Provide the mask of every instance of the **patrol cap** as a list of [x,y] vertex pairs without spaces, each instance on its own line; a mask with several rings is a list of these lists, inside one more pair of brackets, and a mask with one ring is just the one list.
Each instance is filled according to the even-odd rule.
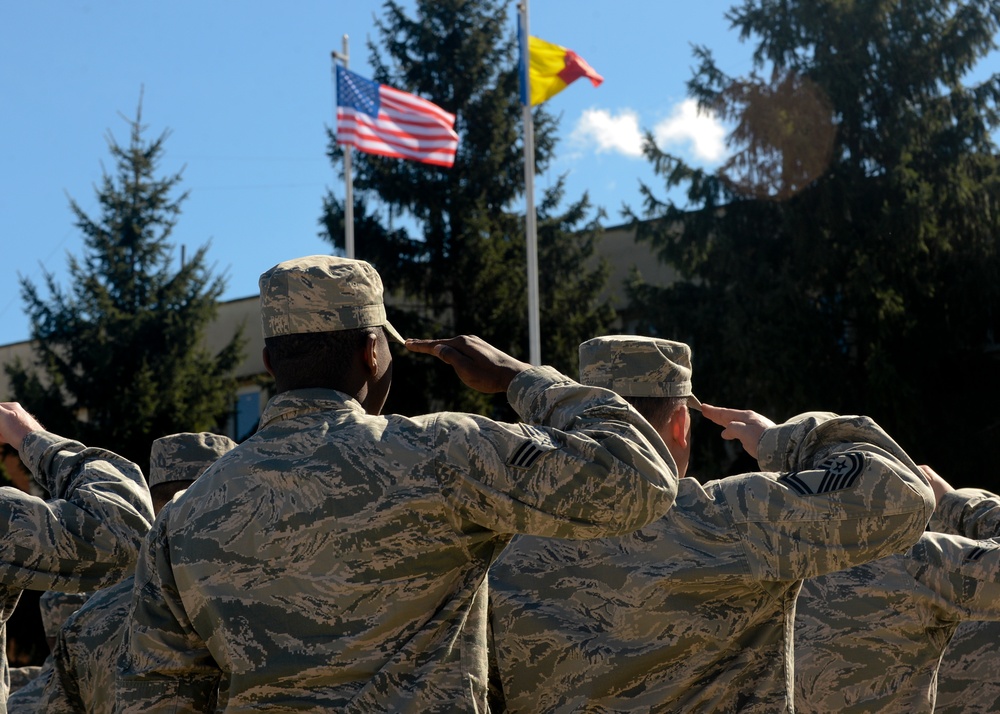
[[172,481],[194,481],[219,458],[237,445],[233,440],[225,436],[204,432],[199,433],[180,433],[158,438],[152,443],[148,481],[149,487]]
[[579,348],[580,383],[609,389],[624,397],[687,397],[688,407],[701,410],[701,402],[693,395],[691,378],[692,372],[690,347],[683,343],[657,338],[627,335],[614,335],[594,338],[582,343]]
[[391,337],[402,344],[404,340],[387,320],[383,300],[383,284],[375,268],[367,262],[327,255],[314,255],[282,262],[262,274],[259,280],[262,327],[264,338],[284,335],[335,331],[382,326]]

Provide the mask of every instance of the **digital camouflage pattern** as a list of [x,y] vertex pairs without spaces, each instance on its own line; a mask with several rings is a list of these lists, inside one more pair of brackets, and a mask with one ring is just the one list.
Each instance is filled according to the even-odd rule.
[[994,714],[1000,711],[1000,621],[968,621],[959,625],[943,656],[938,672],[935,714]]
[[152,441],[148,482],[150,487],[163,483],[177,481],[194,481],[216,460],[236,446],[236,442],[228,437],[208,432],[189,433],[183,432],[162,437]]
[[975,539],[980,539],[1000,537],[1000,496],[984,490],[971,488],[963,488],[944,494],[935,512],[931,522],[933,529],[939,532],[955,534]]
[[38,665],[9,668],[10,686],[10,693],[14,692],[26,685],[40,674],[42,667]]
[[40,668],[37,676],[25,683],[15,691],[11,693],[7,701],[7,711],[11,714],[48,714],[48,710],[43,707],[41,701],[45,685],[52,675],[52,666],[51,659],[47,657]]
[[[970,621],[960,624],[945,652],[938,671],[936,713],[951,714],[991,714],[1000,711],[1000,621]],[[990,492],[976,489],[960,489],[943,497],[932,521],[935,530],[967,535],[974,538],[1000,537],[1000,498]]]
[[[45,681],[39,699],[39,711],[55,714],[82,712],[107,714],[111,712],[115,697],[114,682],[120,646],[131,602],[134,578],[130,576],[118,583],[95,593],[88,601],[69,616],[54,635],[55,641],[51,656],[53,673]],[[149,483],[151,487],[164,483],[181,481],[193,482],[220,457],[236,446],[236,442],[224,436],[206,432],[182,432],[153,440],[151,448]]]
[[[88,600],[90,593],[64,593],[53,591],[47,591],[40,596],[39,606],[44,633],[49,642],[54,642],[64,622]],[[42,703],[42,694],[52,676],[53,659],[51,652],[45,659],[36,676],[10,695],[7,701],[8,714],[24,714],[50,712]]]
[[[1000,540],[978,540],[947,533],[927,532],[905,553],[805,582],[798,602],[795,628],[796,710],[800,712],[895,712],[910,714],[935,711],[936,676],[941,657],[961,622],[976,620],[1000,620]],[[968,516],[975,511],[988,520],[990,510],[985,502],[996,499],[978,491],[971,496],[961,493],[950,494],[935,513],[934,523],[947,524],[950,529],[975,536],[983,525]],[[966,498],[965,507],[957,501]]]
[[259,280],[262,324],[264,338],[289,334],[312,333],[382,326],[391,337],[402,344],[404,340],[388,321],[383,303],[383,284],[375,268],[367,262],[327,255],[316,255],[282,262],[261,275]]
[[84,445],[44,431],[29,433],[23,441],[20,457],[35,479],[51,495],[47,501],[12,488],[0,488],[0,656],[4,675],[0,687],[0,714],[6,712],[7,686],[6,635],[4,626],[24,589],[82,592],[92,591],[121,580],[133,571],[139,544],[153,519],[150,497],[143,475],[135,464],[109,451]]
[[670,455],[654,430],[615,393],[575,383],[547,366],[522,371],[511,383],[507,397],[524,423],[505,424],[469,414],[439,413],[414,418],[367,415],[358,402],[335,390],[308,389],[279,393],[267,404],[257,433],[228,454],[162,512],[140,556],[130,624],[125,634],[118,685],[119,712],[188,711],[204,709],[217,683],[228,688],[228,712],[302,709],[345,712],[487,712],[487,569],[515,532],[579,539],[628,532],[662,516],[674,501],[677,485]]
[[609,389],[625,397],[688,397],[689,407],[700,409],[701,402],[692,394],[692,373],[691,350],[687,344],[657,338],[625,335],[598,336],[579,345],[580,383]]
[[130,577],[93,595],[88,602],[69,618],[58,634],[52,654],[53,673],[45,684],[40,700],[40,710],[52,714],[68,714],[72,712],[107,713],[112,711],[114,699],[114,682],[120,645],[131,603],[134,577]]
[[44,634],[49,639],[54,639],[58,634],[60,629],[69,617],[83,606],[87,601],[92,593],[66,593],[54,591],[46,591],[40,596],[39,605]]
[[934,506],[933,494],[917,468],[884,431],[868,418],[812,413],[765,431],[758,447],[761,471],[700,484],[691,478],[681,479],[675,504],[665,517],[629,535],[582,543],[518,536],[490,571],[493,635],[503,694],[508,712],[792,712],[792,617],[800,580],[902,550],[917,540]]

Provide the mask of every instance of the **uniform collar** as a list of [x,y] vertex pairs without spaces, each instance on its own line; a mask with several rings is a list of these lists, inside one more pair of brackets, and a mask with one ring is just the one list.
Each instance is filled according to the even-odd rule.
[[272,397],[263,411],[260,421],[260,429],[277,422],[321,411],[346,409],[364,414],[364,409],[356,399],[347,394],[337,390],[321,388],[309,388],[285,391]]

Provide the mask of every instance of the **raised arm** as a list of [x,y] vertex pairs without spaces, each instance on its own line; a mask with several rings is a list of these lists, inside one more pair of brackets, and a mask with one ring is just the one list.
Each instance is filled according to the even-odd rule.
[[6,488],[0,496],[0,581],[14,587],[75,592],[94,590],[122,579],[133,570],[140,542],[153,520],[152,504],[142,473],[135,464],[110,451],[90,447],[48,432],[17,403],[0,404],[0,440],[15,447],[35,479],[50,494],[47,500]]
[[732,477],[708,483],[705,488],[716,502],[725,504],[736,529],[745,540],[750,567],[758,579],[789,581],[839,570],[905,550],[918,540],[934,508],[934,495],[922,473],[882,429],[866,417],[811,413],[763,430],[757,440],[761,472]]

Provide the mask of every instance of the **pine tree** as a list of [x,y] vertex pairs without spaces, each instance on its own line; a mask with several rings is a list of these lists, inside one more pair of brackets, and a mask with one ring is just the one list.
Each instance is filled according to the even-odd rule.
[[754,70],[748,78],[732,79],[717,66],[708,48],[696,48],[699,63],[688,89],[702,104],[734,123],[733,158],[716,174],[697,169],[647,143],[647,154],[669,188],[684,188],[687,205],[660,199],[647,187],[645,224],[639,229],[688,280],[665,291],[636,285],[632,310],[642,325],[694,342],[700,392],[706,399],[753,407],[778,419],[815,408],[872,415],[914,454],[957,481],[981,482],[1000,453],[1000,419],[980,395],[995,393],[1000,384],[996,337],[1000,332],[1000,163],[992,137],[1000,124],[1000,73],[972,87],[962,83],[970,71],[993,47],[1000,20],[1000,1],[984,0],[956,3],[940,0],[745,0],[726,15],[744,39],[755,39]]
[[[396,2],[386,2],[386,16],[378,25],[387,62],[370,43],[375,80],[427,98],[455,114],[460,143],[454,167],[447,169],[353,152],[356,255],[376,264],[391,289],[400,289],[411,309],[390,318],[419,337],[475,333],[506,351],[527,359],[527,302],[524,217],[513,210],[524,192],[521,117],[513,25],[507,20],[507,3],[494,0],[419,0],[412,20]],[[610,307],[596,303],[608,271],[592,263],[597,232],[586,196],[561,210],[562,184],[558,182],[540,201],[538,224],[543,361],[575,375],[578,343],[604,330],[614,316]],[[490,407],[481,397],[461,388],[450,374],[414,372],[399,359],[392,399],[412,397],[405,405],[391,400],[388,407],[401,411],[443,407],[483,411]],[[543,171],[553,154],[554,122],[544,110],[535,111],[536,170]],[[331,195],[326,202],[323,224],[334,247],[342,247],[344,204]],[[343,152],[331,141],[331,157],[339,163]]]
[[211,275],[205,263],[207,245],[198,249],[179,268],[173,268],[173,246],[169,241],[188,193],[174,196],[182,174],[156,175],[169,131],[150,141],[144,141],[140,102],[127,145],[122,146],[109,133],[108,146],[116,167],[113,175],[105,171],[96,193],[101,215],[92,219],[73,199],[70,204],[84,238],[84,255],[68,257],[69,288],[63,289],[51,272],[44,275],[47,297],[28,278],[20,281],[37,357],[33,367],[18,363],[6,367],[15,396],[52,431],[118,452],[146,469],[152,440],[174,432],[216,430],[225,417],[235,385],[232,373],[240,358],[244,338],[238,332],[216,356],[201,346],[205,328],[215,315],[225,280]]

